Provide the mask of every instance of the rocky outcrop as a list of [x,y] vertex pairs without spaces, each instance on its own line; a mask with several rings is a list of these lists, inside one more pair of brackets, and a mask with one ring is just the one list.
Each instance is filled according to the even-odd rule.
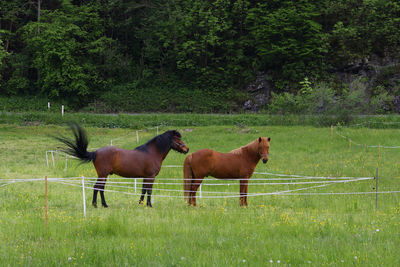
[[273,86],[269,74],[263,72],[259,72],[255,80],[248,85],[245,89],[248,93],[249,97],[243,104],[243,109],[249,111],[257,111],[262,110],[267,108],[267,103],[271,96],[271,91]]
[[[372,55],[368,58],[353,61],[346,66],[341,68],[337,68],[329,70],[331,77],[335,77],[336,82],[340,84],[348,84],[350,89],[356,80],[362,81],[362,87],[365,88],[365,95],[370,97],[382,93],[382,90],[394,98],[387,111],[400,113],[400,59],[395,59],[389,56],[381,57],[376,55]],[[249,97],[243,104],[242,108],[247,111],[251,111],[255,112],[267,109],[273,87],[273,83],[270,73],[259,72],[254,81],[248,84],[245,89]]]

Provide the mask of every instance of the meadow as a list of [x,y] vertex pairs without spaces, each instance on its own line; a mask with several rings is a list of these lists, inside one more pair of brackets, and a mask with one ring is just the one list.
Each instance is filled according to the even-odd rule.
[[[181,184],[163,185],[163,178],[183,178],[182,169],[163,167],[153,193],[153,208],[138,205],[138,196],[134,194],[133,182],[129,184],[130,188],[106,187],[122,193],[106,192],[105,196],[110,207],[106,209],[90,207],[92,190],[86,189],[87,217],[83,218],[82,203],[82,188],[59,183],[48,183],[48,222],[45,228],[44,208],[45,198],[43,181],[15,183],[0,187],[0,266],[7,266],[194,266],[235,266],[296,265],[399,266],[398,250],[400,243],[400,202],[399,193],[378,194],[378,209],[375,208],[375,179],[343,183],[297,191],[292,194],[263,194],[304,188],[314,185],[290,184],[267,185],[257,181],[249,186],[249,193],[260,193],[256,196],[248,196],[249,207],[240,207],[238,198],[198,198],[198,207],[188,207],[180,196]],[[400,146],[400,130],[395,128],[337,127],[331,137],[331,127],[262,125],[257,124],[208,125],[207,126],[189,125],[176,126],[192,153],[204,147],[226,152],[244,145],[261,136],[272,137],[268,164],[259,163],[256,169],[259,173],[292,174],[308,176],[359,177],[374,177],[379,167],[379,191],[399,191],[400,150],[368,147],[356,144]],[[2,123],[0,127],[0,179],[58,177],[96,177],[93,164],[80,164],[72,159],[68,159],[68,168],[65,172],[65,158],[61,155],[55,157],[55,168],[46,166],[46,151],[56,149],[59,145],[50,135],[72,135],[67,127],[50,124],[25,125]],[[137,146],[135,128],[99,128],[85,125],[90,138],[89,150],[108,145],[113,139],[113,145],[131,149]],[[214,180],[203,186],[203,196],[207,196],[207,191],[238,192],[238,182]],[[162,165],[182,165],[185,156],[171,151]],[[155,128],[139,132],[140,145],[157,134]],[[355,143],[350,147],[348,140],[340,136],[350,137]],[[252,178],[266,178],[265,174],[255,174]],[[174,127],[162,126],[160,132]],[[162,187],[178,191],[161,191]],[[355,192],[372,192],[367,194],[351,194]],[[172,197],[156,197],[167,193]],[[124,181],[113,175],[114,181]]]

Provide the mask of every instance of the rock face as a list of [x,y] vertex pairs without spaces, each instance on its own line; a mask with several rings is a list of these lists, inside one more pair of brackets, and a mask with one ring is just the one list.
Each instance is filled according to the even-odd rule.
[[270,79],[269,80],[269,75],[263,72],[259,72],[255,80],[248,85],[245,89],[248,92],[250,97],[245,101],[243,105],[243,109],[249,111],[258,111],[264,109],[266,109],[269,98],[270,99],[272,87],[272,83]]
[[[388,111],[400,113],[400,59],[396,59],[389,56],[385,56],[381,57],[376,55],[372,55],[368,58],[352,61],[345,67],[328,70],[331,76],[336,77],[337,83],[348,84],[351,88],[351,84],[358,79],[362,78],[362,87],[365,88],[366,95],[372,96],[380,92],[374,91],[378,88],[383,86],[383,90],[393,97],[393,103],[390,104],[391,108]],[[249,97],[243,104],[243,110],[256,112],[267,109],[268,105],[274,85],[271,76],[268,72],[259,72],[257,75],[255,80],[247,85],[244,90],[248,93]]]

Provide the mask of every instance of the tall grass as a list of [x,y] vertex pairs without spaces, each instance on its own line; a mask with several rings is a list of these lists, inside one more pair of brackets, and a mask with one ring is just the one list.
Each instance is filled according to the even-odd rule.
[[74,113],[66,112],[62,118],[60,109],[59,112],[23,112],[19,113],[11,112],[0,112],[0,123],[5,124],[10,124],[27,126],[32,125],[64,125],[71,121],[75,121],[85,126],[99,127],[104,128],[119,128],[142,129],[148,127],[163,126],[174,127],[195,126],[232,125],[241,127],[252,126],[308,126],[323,127],[341,125],[341,126],[363,124],[363,127],[374,128],[400,128],[400,117],[395,115],[377,116],[353,116],[349,114],[345,116],[323,115],[296,115],[290,114],[280,115],[258,114],[245,113],[243,114],[192,114],[188,113],[176,114],[155,113],[143,114],[104,114],[82,113]]
[[[82,207],[82,188],[49,182],[49,214],[47,230],[44,225],[44,182],[13,183],[0,189],[0,262],[4,265],[62,266],[67,265],[90,266],[114,266],[118,265],[157,266],[174,265],[179,266],[302,265],[386,265],[397,266],[400,262],[396,252],[400,244],[399,226],[400,202],[398,194],[379,194],[377,212],[375,208],[375,195],[307,195],[285,196],[280,195],[249,197],[249,207],[240,209],[237,198],[219,199],[198,198],[198,208],[188,207],[181,198],[168,198],[156,197],[161,191],[154,190],[154,204],[152,209],[138,205],[138,196],[106,192],[109,209],[88,207],[87,218],[83,218]],[[176,127],[182,133],[184,141],[193,152],[204,147],[226,152],[246,144],[260,136],[271,137],[270,159],[267,165],[259,164],[255,171],[316,176],[373,176],[379,165],[379,189],[384,191],[399,190],[399,149],[382,150],[379,157],[377,149],[354,145],[349,150],[348,141],[335,134],[331,138],[330,127],[294,126],[192,126],[182,125]],[[56,148],[59,144],[48,136],[58,134],[71,135],[66,127],[50,125],[28,126],[8,125],[2,124],[0,128],[0,178],[54,177],[77,176],[95,177],[95,171],[92,164],[81,164],[69,159],[67,173],[65,173],[65,158],[56,156],[56,168],[46,166],[45,151]],[[90,150],[110,144],[110,140],[122,136],[126,137],[115,140],[114,145],[125,148],[137,147],[135,131],[121,128],[110,129],[86,127],[90,138]],[[400,144],[398,129],[371,129],[362,127],[341,129],[355,142],[371,144],[378,143],[391,145]],[[329,192],[374,192],[375,179],[359,182],[333,185],[323,188],[304,191],[312,193]],[[300,188],[300,185],[267,185],[263,186],[249,185],[249,193],[275,192],[280,190]],[[162,183],[162,178],[182,178],[181,168],[162,168],[157,181]],[[182,165],[185,156],[171,151],[163,165]],[[230,181],[231,186],[203,186],[204,191],[222,190],[238,192],[238,184]],[[157,134],[155,129],[140,132],[140,144]],[[91,190],[86,190],[86,204],[91,203]],[[133,188],[116,190],[134,192]],[[162,127],[159,132],[170,128]],[[171,188],[182,189],[180,185]],[[265,177],[258,174],[253,177]],[[164,187],[160,184],[155,189]]]

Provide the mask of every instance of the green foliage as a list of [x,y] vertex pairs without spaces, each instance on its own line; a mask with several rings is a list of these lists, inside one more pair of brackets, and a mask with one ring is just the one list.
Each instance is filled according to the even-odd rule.
[[[93,103],[101,100],[108,110],[155,111],[170,111],[227,112],[237,110],[237,99],[243,98],[241,90],[260,72],[269,74],[276,103],[272,103],[273,112],[296,112],[307,109],[304,105],[282,111],[283,105],[277,103],[287,101],[307,103],[312,94],[306,84],[298,83],[306,77],[311,81],[329,83],[330,71],[345,70],[349,66],[360,64],[374,58],[396,61],[400,56],[400,4],[395,1],[385,0],[361,1],[357,0],[279,1],[220,0],[214,1],[197,0],[141,1],[128,0],[88,1],[58,0],[42,1],[41,10],[35,1],[12,0],[1,2],[0,9],[0,58],[1,96],[29,95],[69,102],[76,109],[84,107],[90,110],[98,108]],[[158,104],[140,105],[149,102],[143,84],[166,97],[158,99]],[[390,84],[390,78],[386,76],[386,80],[373,86],[383,85],[389,97],[397,95],[397,87]],[[180,95],[189,98],[192,93],[198,100],[191,100],[188,108],[182,104]],[[133,90],[142,98],[138,101],[123,98]],[[366,98],[374,98],[384,94],[367,91]],[[117,106],[112,104],[113,94],[122,102]],[[275,94],[286,93],[279,101]],[[385,101],[386,105],[393,111],[393,105]]]
[[312,88],[307,78],[302,83],[302,88],[297,95],[286,92],[282,94],[272,94],[272,99],[268,107],[268,111],[273,114],[295,113],[314,114],[318,114],[331,116],[334,115],[339,117],[339,120],[349,122],[354,115],[376,113],[381,113],[385,103],[392,99],[386,94],[381,94],[370,101],[366,93],[366,83],[361,79],[357,79],[350,83],[348,88],[339,93],[333,89],[331,85],[324,83],[318,83]]
[[304,95],[311,94],[313,90],[312,91],[311,83],[308,78],[309,77],[305,77],[304,80],[299,83],[301,85],[300,92],[300,93]]
[[[4,45],[2,40],[0,40],[0,68],[2,68],[4,63],[3,62],[4,58],[6,57],[8,53],[7,52],[4,48]],[[1,79],[1,75],[0,77]]]
[[318,9],[318,5],[308,1],[273,1],[266,3],[260,3],[249,12],[248,19],[251,31],[250,34],[254,41],[255,49],[260,60],[259,64],[264,68],[273,70],[278,88],[284,88],[294,79],[298,79],[308,73],[312,73],[321,66],[318,62],[323,58],[323,54],[327,51],[326,35],[323,31],[322,26],[317,19],[319,14]]
[[181,85],[168,84],[162,85],[151,84],[141,85],[137,83],[114,86],[112,91],[107,92],[101,96],[99,100],[103,106],[104,110],[97,110],[104,112],[139,112],[143,111],[150,112],[160,111],[169,112],[184,112],[211,113],[215,112],[226,113],[240,110],[240,105],[241,95],[237,91],[230,89],[222,90],[218,88],[214,90],[205,91],[198,88],[192,88]]
[[11,96],[9,97],[0,97],[0,111],[5,112],[35,112],[40,111],[61,112],[61,103],[51,101],[51,107],[48,111],[48,104],[49,100],[46,98],[35,96],[24,97],[18,96]]
[[40,93],[56,99],[62,99],[67,98],[72,103],[78,105],[97,92],[104,86],[105,81],[101,71],[102,63],[104,52],[108,47],[112,45],[112,40],[104,36],[102,25],[103,22],[96,12],[96,6],[80,6],[79,8],[73,5],[68,1],[64,1],[60,9],[52,11],[43,12],[40,22],[32,22],[27,24],[22,30],[24,38],[26,41],[26,48],[32,59],[33,68],[37,69],[38,75],[37,85],[40,89]]
[[[4,65],[4,59],[8,54],[6,50],[4,49],[4,45],[2,40],[0,38],[0,79],[1,79],[0,83],[0,87],[1,87],[5,86],[3,84],[1,71],[4,67],[5,63]],[[0,93],[2,91],[1,89]]]

